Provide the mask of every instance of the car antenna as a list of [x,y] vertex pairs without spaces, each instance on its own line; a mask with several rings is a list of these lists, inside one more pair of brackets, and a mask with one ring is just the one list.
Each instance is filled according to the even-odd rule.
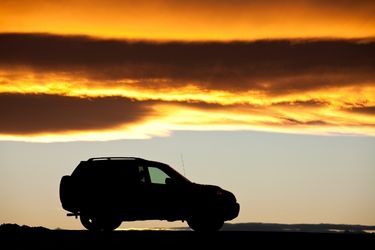
[[183,171],[183,175],[186,177],[185,169],[184,164],[183,154],[181,152],[180,157],[182,164]]

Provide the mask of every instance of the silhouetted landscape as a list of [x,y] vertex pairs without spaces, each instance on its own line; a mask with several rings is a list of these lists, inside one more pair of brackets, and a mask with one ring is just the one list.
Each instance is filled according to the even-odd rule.
[[[314,233],[334,233],[371,234],[375,235],[375,226],[359,225],[335,224],[290,224],[268,223],[225,223],[221,231],[240,231],[263,232],[291,232]],[[40,232],[53,231],[82,231],[80,230],[69,230],[58,228],[54,229],[50,229],[45,227],[37,226],[39,227],[31,227],[26,225],[22,225],[6,223],[0,225],[0,232],[19,232],[26,231],[24,232],[36,231]],[[164,228],[165,231],[191,231],[191,229],[187,227],[180,227],[176,228]],[[164,229],[162,228],[158,228],[152,229],[151,227],[148,231],[158,230],[159,231]],[[128,230],[124,229],[127,231],[142,231],[136,229]]]
[[236,224],[225,224],[221,231],[207,233],[195,232],[187,228],[175,228],[172,230],[133,230],[125,231],[119,230],[111,232],[92,232],[85,230],[74,230],[50,229],[43,227],[32,227],[24,225],[22,226],[15,224],[2,224],[0,227],[0,238],[1,244],[11,249],[54,249],[121,248],[139,246],[136,248],[141,248],[161,246],[165,249],[174,249],[184,247],[219,247],[268,246],[285,246],[289,247],[298,246],[302,244],[308,244],[308,246],[321,247],[329,245],[340,246],[345,246],[352,245],[357,247],[362,245],[365,246],[375,243],[375,233],[365,233],[375,230],[375,226],[349,225],[321,224],[283,224],[261,223],[240,223]]

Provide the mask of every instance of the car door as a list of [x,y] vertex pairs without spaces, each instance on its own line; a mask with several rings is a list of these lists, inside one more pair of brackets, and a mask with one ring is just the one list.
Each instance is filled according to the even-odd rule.
[[117,182],[121,185],[116,188],[121,194],[121,203],[120,205],[122,212],[124,220],[143,220],[159,218],[159,209],[155,205],[154,201],[155,195],[154,191],[155,187],[151,185],[150,178],[148,171],[147,165],[136,162],[126,162],[126,165],[121,167],[121,171],[116,178],[122,181]]
[[146,178],[147,184],[147,195],[148,197],[147,202],[150,209],[150,214],[153,218],[162,219],[173,219],[179,216],[179,211],[177,199],[178,191],[173,185],[168,184],[172,177],[166,173],[163,169],[158,167],[158,165],[149,164],[146,168],[148,176]]

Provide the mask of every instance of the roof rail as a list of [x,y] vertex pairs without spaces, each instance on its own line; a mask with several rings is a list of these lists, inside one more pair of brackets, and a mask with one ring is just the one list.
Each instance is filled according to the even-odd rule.
[[93,157],[95,158],[90,158],[86,161],[92,161],[109,160],[143,160],[145,159],[134,157]]

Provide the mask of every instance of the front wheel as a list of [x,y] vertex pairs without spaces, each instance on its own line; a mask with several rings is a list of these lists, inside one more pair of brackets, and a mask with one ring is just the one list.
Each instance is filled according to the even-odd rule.
[[96,216],[84,214],[80,214],[80,220],[82,224],[87,230],[92,231],[112,231],[119,227],[121,224],[121,220],[117,219],[118,218],[113,218],[101,216]]
[[198,217],[196,217],[190,218],[192,219],[187,220],[189,227],[195,231],[206,232],[212,232],[220,230],[224,223],[224,220],[219,218]]

